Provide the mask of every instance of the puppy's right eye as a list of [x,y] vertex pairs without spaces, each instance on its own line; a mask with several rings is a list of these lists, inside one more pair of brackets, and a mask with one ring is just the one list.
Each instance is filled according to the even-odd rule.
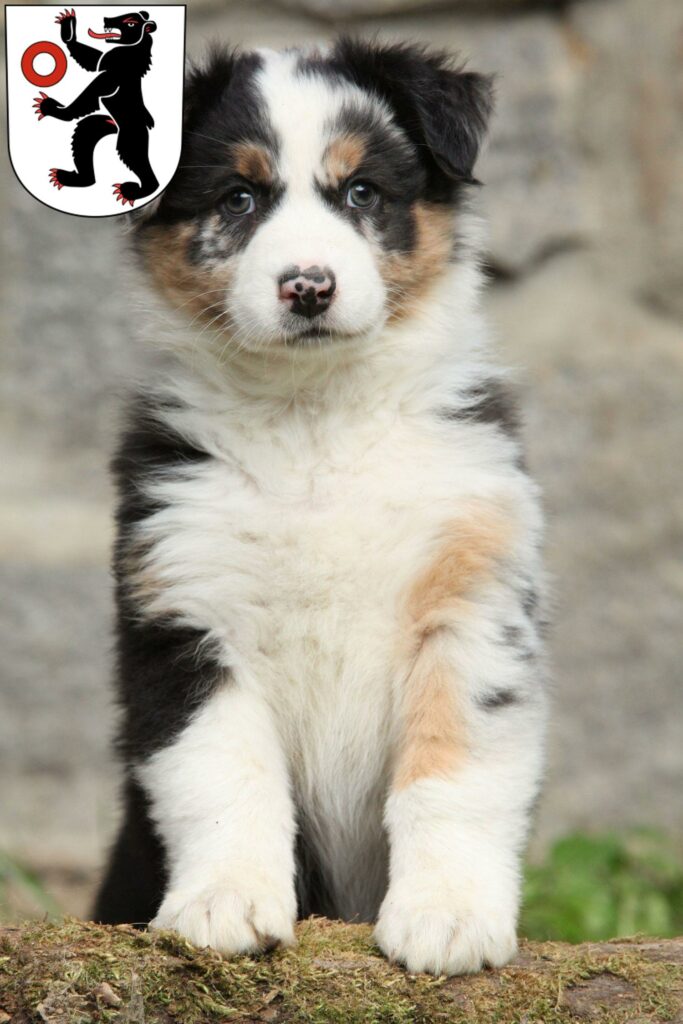
[[234,216],[240,217],[254,212],[256,204],[254,195],[249,190],[242,188],[236,188],[229,192],[224,201],[224,205],[228,212]]
[[352,208],[364,210],[369,209],[376,205],[379,195],[375,186],[368,182],[359,180],[351,184],[347,191],[346,202],[347,206]]

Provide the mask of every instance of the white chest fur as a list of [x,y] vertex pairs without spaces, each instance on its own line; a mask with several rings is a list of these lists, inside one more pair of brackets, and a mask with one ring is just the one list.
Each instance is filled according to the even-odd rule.
[[[212,428],[214,458],[191,466],[148,488],[163,501],[163,509],[142,524],[142,534],[150,546],[146,570],[154,585],[147,609],[153,613],[168,613],[218,639],[224,663],[239,685],[262,693],[273,710],[290,767],[297,802],[309,816],[326,807],[318,829],[321,844],[348,842],[367,852],[369,829],[381,843],[381,801],[385,786],[399,664],[401,596],[424,563],[443,523],[452,519],[467,500],[503,490],[498,449],[472,427],[439,421],[434,415],[400,415],[396,408],[368,417],[292,410],[267,430],[243,429],[234,419],[228,429]],[[334,858],[352,873],[354,855]]]

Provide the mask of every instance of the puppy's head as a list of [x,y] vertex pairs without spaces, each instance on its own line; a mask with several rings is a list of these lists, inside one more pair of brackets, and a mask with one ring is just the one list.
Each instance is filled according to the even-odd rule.
[[327,52],[213,52],[204,66],[192,69],[187,82],[183,150],[178,170],[158,205],[138,223],[138,247],[157,285],[175,308],[225,334],[236,346],[253,350],[363,339],[389,321],[410,315],[453,260],[458,204],[464,188],[473,182],[473,168],[491,106],[491,83],[486,77],[453,68],[445,57],[404,45],[380,46],[342,38]]

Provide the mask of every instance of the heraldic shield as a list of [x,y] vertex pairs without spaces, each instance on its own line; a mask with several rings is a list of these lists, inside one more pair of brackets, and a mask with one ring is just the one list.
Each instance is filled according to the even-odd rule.
[[33,5],[8,5],[6,11],[7,85],[9,148],[13,170],[25,188],[39,201],[64,213],[94,217],[114,215],[144,206],[164,189],[178,166],[181,146],[185,35],[185,5],[159,5],[142,9],[125,5],[84,5],[73,7]]

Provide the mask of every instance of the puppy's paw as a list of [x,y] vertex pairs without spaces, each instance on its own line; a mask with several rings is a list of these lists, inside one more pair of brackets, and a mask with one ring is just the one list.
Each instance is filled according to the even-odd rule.
[[198,948],[209,946],[226,956],[264,951],[280,945],[294,944],[294,924],[296,916],[296,902],[292,886],[284,887],[264,878],[246,872],[241,876],[227,875],[202,886],[178,887],[168,892],[150,927],[176,931]]
[[477,972],[487,965],[500,968],[513,957],[517,946],[514,915],[490,906],[478,908],[470,899],[438,888],[410,892],[407,887],[389,891],[381,908],[375,931],[375,939],[384,954],[391,960],[401,963],[412,973],[424,972],[436,975],[457,975]]

